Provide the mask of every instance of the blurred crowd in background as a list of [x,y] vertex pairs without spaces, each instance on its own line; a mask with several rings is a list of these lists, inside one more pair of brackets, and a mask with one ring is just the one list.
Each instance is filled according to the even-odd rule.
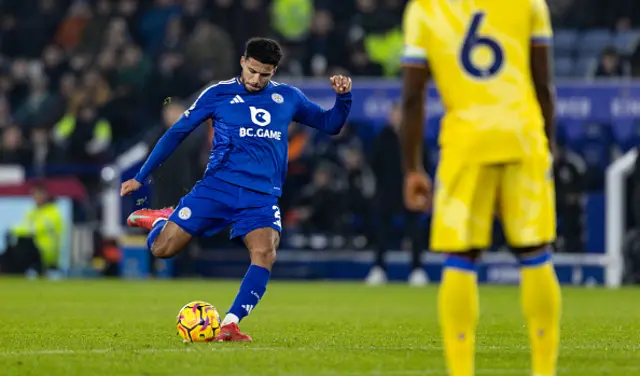
[[[100,190],[99,172],[103,165],[143,138],[153,142],[174,122],[198,91],[212,81],[228,79],[238,73],[245,40],[252,36],[274,37],[284,45],[286,57],[278,71],[278,77],[326,77],[337,72],[357,76],[399,76],[402,45],[401,24],[404,0],[7,0],[0,2],[0,163],[24,165],[30,176],[78,176],[94,198]],[[334,139],[323,138],[294,123],[290,127],[290,171],[282,203],[285,225],[303,232],[347,232],[385,248],[393,228],[419,244],[426,238],[423,216],[405,212],[402,205],[399,146],[396,134],[400,115],[395,111],[389,114],[388,126],[371,142],[363,142],[354,130],[368,124],[350,124]],[[632,0],[548,0],[555,28],[566,39],[556,47],[560,62],[557,74],[616,78],[640,74],[640,50],[636,49],[640,16],[640,2]],[[156,174],[156,192],[151,201],[156,206],[174,205],[201,175],[210,145],[197,133]],[[556,163],[559,217],[574,218],[581,215],[581,195],[588,189],[602,189],[601,175],[590,180],[579,157],[562,148]],[[583,238],[580,221],[563,220],[560,248],[580,252]],[[175,181],[161,178],[179,171]]]

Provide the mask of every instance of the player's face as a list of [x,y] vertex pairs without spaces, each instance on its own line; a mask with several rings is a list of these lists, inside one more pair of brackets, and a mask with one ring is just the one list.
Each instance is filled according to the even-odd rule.
[[274,73],[275,73],[276,67],[272,65],[262,63],[250,57],[245,59],[244,55],[241,59],[242,72],[241,76],[241,80],[244,85],[246,90],[250,92],[258,92],[266,87]]

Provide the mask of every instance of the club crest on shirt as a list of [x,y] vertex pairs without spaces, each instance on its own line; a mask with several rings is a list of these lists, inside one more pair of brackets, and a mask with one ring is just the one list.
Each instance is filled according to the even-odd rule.
[[277,93],[273,93],[271,97],[274,102],[278,104],[282,104],[284,101],[284,100],[283,96]]
[[179,218],[183,220],[186,220],[190,218],[192,214],[191,209],[187,207],[185,207],[181,209],[178,214]]

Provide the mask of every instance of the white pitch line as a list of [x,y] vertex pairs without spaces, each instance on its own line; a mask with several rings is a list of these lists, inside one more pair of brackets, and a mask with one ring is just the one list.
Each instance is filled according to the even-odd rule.
[[[38,355],[75,355],[96,354],[124,352],[141,353],[167,353],[220,351],[224,352],[247,351],[278,351],[282,350],[295,351],[333,351],[337,350],[354,351],[443,351],[443,346],[407,346],[403,347],[399,346],[395,347],[391,346],[386,347],[372,346],[322,347],[288,347],[284,346],[264,347],[251,346],[241,347],[222,347],[225,345],[213,344],[211,346],[203,347],[192,347],[172,348],[143,348],[134,350],[122,348],[84,349],[61,349],[10,351],[0,351],[0,357],[4,357]],[[590,346],[564,346],[560,349],[571,350],[619,350],[636,351],[640,350],[640,346],[612,346],[592,345]],[[485,353],[495,351],[528,351],[530,346],[479,346],[476,351],[478,353]]]

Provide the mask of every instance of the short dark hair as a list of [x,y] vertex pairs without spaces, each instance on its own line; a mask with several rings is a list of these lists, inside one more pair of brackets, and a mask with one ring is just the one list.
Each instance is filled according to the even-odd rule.
[[281,47],[275,40],[264,38],[255,37],[248,40],[245,47],[245,59],[252,58],[262,63],[277,66],[282,58],[283,54]]

